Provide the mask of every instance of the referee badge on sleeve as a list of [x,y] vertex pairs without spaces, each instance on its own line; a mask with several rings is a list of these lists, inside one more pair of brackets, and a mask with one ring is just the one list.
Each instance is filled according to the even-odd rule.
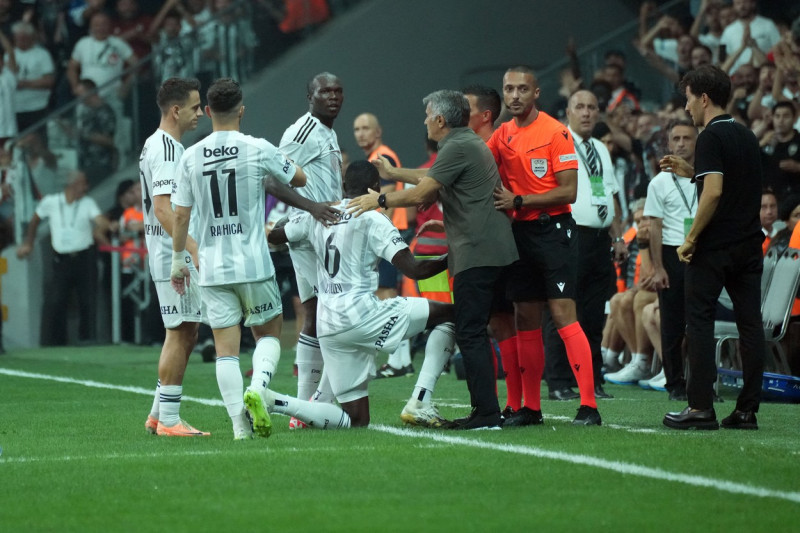
[[543,178],[547,172],[548,166],[547,159],[531,159],[531,169],[534,175],[538,178]]

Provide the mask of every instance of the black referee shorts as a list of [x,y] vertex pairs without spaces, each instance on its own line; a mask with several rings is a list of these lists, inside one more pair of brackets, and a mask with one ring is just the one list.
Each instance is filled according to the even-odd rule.
[[578,249],[576,225],[570,212],[554,216],[542,215],[539,219],[532,221],[517,221],[513,223],[512,228],[520,259],[509,268],[507,295],[510,300],[515,302],[538,301],[566,298],[574,300],[576,296]]

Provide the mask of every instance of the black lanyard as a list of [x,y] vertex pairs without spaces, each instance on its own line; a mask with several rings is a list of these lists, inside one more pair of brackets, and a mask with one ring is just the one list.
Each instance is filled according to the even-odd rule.
[[75,207],[72,211],[73,213],[72,220],[68,225],[66,217],[65,208],[67,204],[66,200],[66,196],[59,198],[59,209],[62,221],[62,223],[71,229],[74,229],[76,220],[78,215],[79,207],[79,199],[74,200]]
[[678,181],[674,173],[671,173],[672,178],[675,185],[688,211],[690,216],[692,215],[692,207],[696,201],[697,191],[695,187],[695,192],[691,206],[688,202],[684,192],[683,192],[681,187],[678,183]]
[[598,168],[597,174],[592,174],[591,170],[586,159],[583,154],[583,150],[576,144],[573,139],[573,143],[576,149],[576,151],[582,162],[586,170],[587,175],[592,176],[592,175],[603,176],[603,164],[600,155],[591,143],[591,140],[584,141],[582,142],[587,142],[591,145],[591,149],[594,150]]

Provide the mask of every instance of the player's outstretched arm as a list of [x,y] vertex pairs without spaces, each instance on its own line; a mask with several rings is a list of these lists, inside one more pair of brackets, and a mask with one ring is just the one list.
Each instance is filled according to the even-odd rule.
[[386,157],[382,156],[378,156],[378,158],[370,161],[378,169],[380,177],[384,179],[417,185],[426,175],[427,169],[416,169],[400,168],[392,165]]
[[434,259],[417,261],[411,252],[408,248],[404,249],[396,253],[391,262],[399,270],[407,277],[414,280],[425,279],[429,278],[447,269],[447,253]]
[[265,181],[265,188],[266,192],[288,205],[310,213],[315,219],[327,225],[334,223],[338,220],[339,210],[327,204],[312,201],[302,196],[291,188],[272,177],[268,177]]

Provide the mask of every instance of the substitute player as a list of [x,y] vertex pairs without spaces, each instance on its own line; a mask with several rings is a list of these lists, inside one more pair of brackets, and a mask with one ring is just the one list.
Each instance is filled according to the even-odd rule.
[[[190,293],[195,283],[201,286],[217,353],[216,374],[223,401],[232,420],[235,440],[253,436],[244,410],[246,402],[255,433],[266,438],[271,432],[271,420],[262,407],[262,397],[271,379],[280,355],[279,339],[282,323],[281,300],[264,232],[265,200],[264,180],[267,175],[294,186],[303,186],[306,180],[304,172],[269,142],[242,134],[239,129],[244,110],[241,88],[237,82],[229,78],[215,80],[208,90],[206,112],[212,119],[213,133],[187,150],[181,158],[173,201],[176,205],[175,214],[171,283],[178,294]],[[244,316],[244,325],[250,327],[256,343],[253,359],[253,374],[251,383],[242,399],[243,381],[239,366],[239,357],[241,330],[239,324]],[[192,280],[185,257],[189,218],[194,206],[196,215],[200,280]]]
[[[323,223],[332,223],[336,221],[336,210],[329,206],[327,202],[339,202],[342,197],[342,156],[336,133],[332,128],[343,103],[343,90],[341,82],[335,75],[325,72],[313,77],[307,86],[308,111],[284,131],[279,148],[289,158],[304,169],[307,177],[306,186],[295,191],[273,180],[268,181],[268,193],[294,208],[290,214],[296,214],[300,210],[307,211]],[[298,372],[298,398],[307,399],[314,395],[321,378],[323,362],[316,330],[317,295],[317,261],[310,242],[295,242],[290,244],[290,254],[295,272],[299,296],[305,311],[303,323],[297,346],[296,361]],[[292,420],[289,427],[297,427],[296,421]]]
[[[152,409],[144,425],[149,433],[168,436],[206,436],[210,434],[197,430],[180,418],[179,412],[182,393],[182,382],[188,360],[196,343],[198,326],[203,317],[199,290],[192,290],[180,297],[171,289],[169,283],[172,252],[172,241],[174,214],[170,201],[179,161],[184,151],[181,139],[183,134],[196,128],[202,112],[199,93],[200,83],[195,79],[169,78],[161,85],[156,99],[161,113],[160,127],[145,142],[139,160],[146,245],[148,250],[151,275],[155,285],[166,334],[159,361],[159,377]],[[196,242],[188,236],[186,249],[196,256]],[[195,264],[187,260],[187,268],[196,276]]]
[[[413,395],[402,412],[403,420],[413,424],[441,428],[445,423],[431,402],[433,388],[451,354],[455,339],[453,325],[453,305],[416,298],[397,297],[381,300],[374,294],[378,284],[377,264],[382,259],[389,261],[411,279],[426,279],[446,269],[447,257],[417,262],[398,231],[384,214],[372,211],[359,216],[344,212],[350,200],[345,200],[338,205],[342,213],[338,222],[326,227],[305,213],[293,216],[285,227],[273,230],[269,237],[271,243],[309,241],[318,260],[319,303],[317,327],[325,361],[325,375],[342,409],[328,403],[305,401],[269,391],[268,410],[296,417],[312,427],[333,429],[369,425],[368,382],[376,376],[375,357],[378,352],[392,353],[404,341],[434,326],[426,346],[425,360]],[[376,168],[369,161],[357,161],[349,165],[345,181],[345,196],[355,198],[378,189],[380,180]]]

